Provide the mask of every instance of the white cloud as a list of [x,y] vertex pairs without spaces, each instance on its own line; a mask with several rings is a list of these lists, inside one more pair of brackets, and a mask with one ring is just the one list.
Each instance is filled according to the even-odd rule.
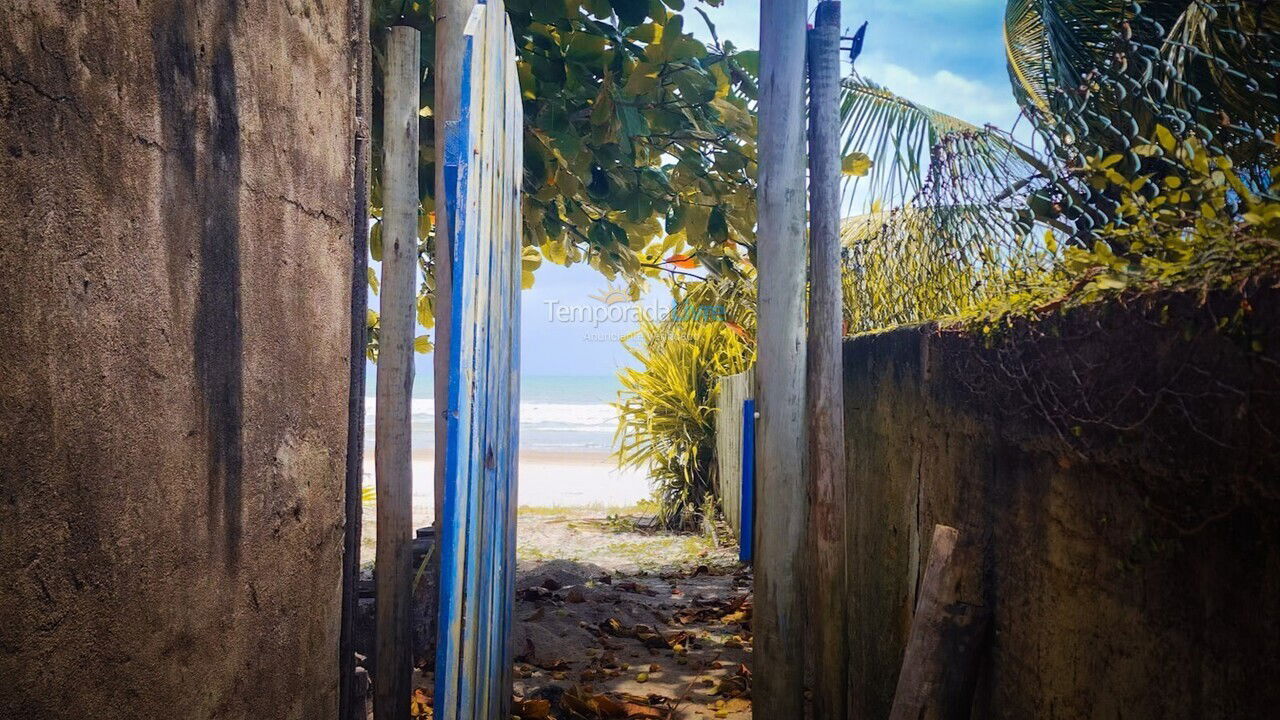
[[998,87],[964,77],[948,70],[939,70],[927,75],[920,75],[906,68],[878,57],[872,56],[858,59],[858,70],[865,77],[906,98],[978,125],[991,123],[1008,130],[1017,118],[1018,108],[1007,85]]

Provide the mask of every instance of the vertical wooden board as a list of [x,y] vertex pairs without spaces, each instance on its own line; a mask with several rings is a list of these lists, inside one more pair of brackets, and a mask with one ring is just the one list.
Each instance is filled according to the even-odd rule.
[[507,51],[502,66],[504,79],[499,88],[503,98],[502,144],[504,148],[504,171],[496,189],[501,201],[502,215],[495,220],[495,231],[502,236],[507,267],[500,279],[505,285],[506,312],[502,315],[507,335],[503,344],[506,354],[501,387],[505,391],[506,403],[500,437],[503,441],[497,484],[500,500],[496,506],[495,521],[500,550],[494,557],[495,575],[502,580],[496,587],[493,615],[496,619],[494,663],[491,694],[494,699],[494,717],[511,717],[512,655],[510,632],[513,623],[516,545],[515,500],[517,490],[519,387],[519,327],[522,268],[522,238],[520,218],[520,191],[523,178],[523,110],[514,55],[515,39],[504,12],[498,27],[498,40]]
[[450,244],[454,261],[453,306],[453,336],[450,351],[450,375],[447,422],[444,526],[441,533],[442,563],[437,649],[437,683],[434,707],[441,717],[457,717],[461,678],[466,674],[463,668],[463,609],[467,554],[465,540],[469,524],[469,485],[461,479],[470,475],[472,403],[463,401],[471,396],[475,368],[468,365],[474,350],[475,304],[469,301],[474,293],[474,262],[461,263],[467,229],[463,225],[471,215],[467,212],[465,193],[459,191],[468,186],[471,152],[468,114],[471,107],[469,87],[476,81],[471,60],[474,50],[472,39],[465,38],[458,123],[446,137],[446,174],[452,177],[452,183],[445,188],[446,206],[450,215]]
[[802,589],[807,511],[805,476],[805,266],[806,210],[805,206],[804,75],[806,4],[789,0],[762,0],[760,7],[760,60],[757,266],[758,272],[757,371],[762,380],[758,388],[757,500],[762,508],[756,532],[753,621],[755,666],[752,691],[756,716],[767,718],[802,718],[805,712],[803,643],[805,623]]
[[844,562],[844,515],[845,471],[841,350],[842,322],[841,254],[839,193],[840,183],[840,1],[824,0],[817,5],[813,27],[808,31],[809,109],[809,300],[806,379],[808,502],[808,627],[811,633],[808,650],[808,666],[812,668],[812,714],[827,720],[844,720],[847,716],[846,586]]
[[[489,216],[494,235],[491,242],[480,240],[490,247],[488,336],[486,342],[488,371],[486,375],[486,438],[482,477],[485,489],[481,538],[482,581],[480,591],[480,617],[493,619],[492,626],[478,633],[480,645],[477,657],[477,674],[485,685],[477,697],[477,717],[492,717],[499,701],[497,665],[501,657],[501,621],[498,604],[503,582],[498,572],[498,560],[505,551],[505,522],[498,516],[504,488],[502,467],[509,455],[504,430],[506,423],[504,380],[511,358],[505,332],[509,298],[504,281],[511,273],[512,257],[501,229],[501,219],[505,212],[500,191],[506,159],[504,150],[505,118],[503,54],[490,52],[486,57],[485,115],[502,119],[501,132],[492,132],[487,125],[481,130],[487,155],[486,162],[490,169],[483,184],[478,211]],[[503,17],[491,12],[487,16],[484,31],[487,46],[496,48],[502,39]]]
[[519,295],[521,271],[519,210],[522,167],[522,115],[515,64],[514,40],[502,3],[496,1],[479,4],[466,24],[460,120],[445,140],[452,170],[447,169],[446,206],[453,209],[453,317],[445,481],[445,524],[441,535],[442,575],[436,686],[436,718],[479,720],[509,716],[511,651],[509,645],[514,586],[515,498],[517,448]]
[[[500,552],[495,555],[495,575],[501,579],[495,586],[494,615],[499,621],[494,636],[496,644],[491,672],[495,686],[495,717],[510,717],[512,662],[510,640],[514,602],[516,525],[514,512],[517,482],[519,387],[518,382],[519,334],[519,305],[522,271],[522,238],[519,219],[523,161],[522,156],[523,122],[518,80],[515,63],[503,63],[503,127],[502,143],[504,167],[516,170],[504,176],[497,189],[501,211],[496,228],[502,232],[507,266],[500,278],[505,290],[505,343],[507,358],[500,384],[508,403],[498,434],[504,441],[499,459],[497,484],[499,495],[494,522],[503,529],[499,534]],[[509,24],[504,22],[499,25],[503,47],[514,47],[514,38]]]
[[409,644],[410,540],[412,536],[411,389],[413,383],[418,212],[419,198],[417,182],[420,39],[418,30],[397,26],[388,33],[384,101],[384,195],[383,236],[386,241],[382,267],[381,332],[376,392],[375,451],[378,533],[376,581],[378,591],[375,711],[379,720],[396,720],[407,716],[411,689],[412,658]]
[[718,489],[722,509],[727,523],[741,542],[743,535],[741,510],[742,496],[742,404],[751,396],[753,369],[718,379],[716,430],[716,442]]
[[981,571],[980,551],[971,542],[966,546],[959,545],[959,531],[949,526],[935,525],[926,566],[920,584],[920,593],[911,624],[889,720],[951,720],[969,717],[990,615],[989,607],[974,601],[979,599],[973,590]]

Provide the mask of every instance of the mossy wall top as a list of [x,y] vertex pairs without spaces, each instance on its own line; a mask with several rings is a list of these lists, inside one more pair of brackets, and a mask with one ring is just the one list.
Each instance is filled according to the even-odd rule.
[[933,524],[954,525],[979,559],[973,596],[994,611],[988,650],[983,660],[973,718],[1235,718],[1268,716],[1280,702],[1280,685],[1269,675],[1280,660],[1280,366],[1280,304],[1271,290],[1241,295],[1163,296],[1079,308],[1052,318],[963,331],[911,328],[851,339],[845,344],[852,717],[886,717],[892,698]]
[[351,4],[342,0],[299,2],[33,2],[0,1],[0,226],[6,231],[0,250],[0,567],[0,716],[7,718],[320,718],[336,716],[349,332],[354,111]]

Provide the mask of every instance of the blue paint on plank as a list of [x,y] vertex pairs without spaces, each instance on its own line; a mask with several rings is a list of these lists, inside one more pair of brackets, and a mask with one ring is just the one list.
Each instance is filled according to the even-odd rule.
[[[446,423],[446,451],[445,496],[442,509],[443,527],[437,536],[441,551],[441,577],[438,606],[435,708],[439,718],[458,718],[458,710],[463,589],[465,556],[461,541],[465,535],[466,491],[461,467],[469,460],[470,420],[470,405],[462,403],[466,393],[464,373],[459,371],[467,354],[462,319],[469,297],[461,277],[456,274],[452,291],[452,338]],[[469,103],[463,102],[460,109],[461,119],[456,123],[450,123],[446,133],[445,204],[452,236],[449,240],[455,265],[462,254],[465,217],[458,211],[460,188],[465,187],[469,154]],[[473,40],[468,37],[464,42],[463,75],[461,81],[461,96],[466,99],[470,95]]]
[[740,561],[744,564],[751,564],[753,555],[754,512],[755,500],[754,482],[755,478],[755,399],[744,399],[742,414],[741,502]]
[[446,128],[444,210],[450,222],[454,281],[450,381],[447,413],[446,490],[441,537],[442,573],[436,685],[436,717],[442,720],[484,720],[509,716],[511,694],[511,653],[509,642],[514,600],[516,463],[518,456],[518,359],[521,240],[519,216],[521,132],[512,132],[507,123],[520,123],[521,107],[515,80],[514,45],[500,1],[492,4],[465,42],[460,121]]

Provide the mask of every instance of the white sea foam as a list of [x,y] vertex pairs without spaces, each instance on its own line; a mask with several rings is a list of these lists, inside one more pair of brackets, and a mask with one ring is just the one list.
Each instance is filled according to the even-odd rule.
[[[522,425],[542,425],[549,429],[553,426],[562,427],[567,430],[587,428],[596,429],[611,429],[615,427],[618,419],[617,409],[610,404],[532,403],[523,403],[520,407],[520,421]],[[430,421],[433,415],[434,403],[432,399],[414,398],[411,404],[413,420],[418,421]],[[375,414],[375,398],[366,398],[366,421],[372,421]]]
[[524,403],[520,407],[520,421],[522,425],[542,424],[578,428],[584,427],[612,429],[616,425],[618,417],[616,407],[605,404]]

